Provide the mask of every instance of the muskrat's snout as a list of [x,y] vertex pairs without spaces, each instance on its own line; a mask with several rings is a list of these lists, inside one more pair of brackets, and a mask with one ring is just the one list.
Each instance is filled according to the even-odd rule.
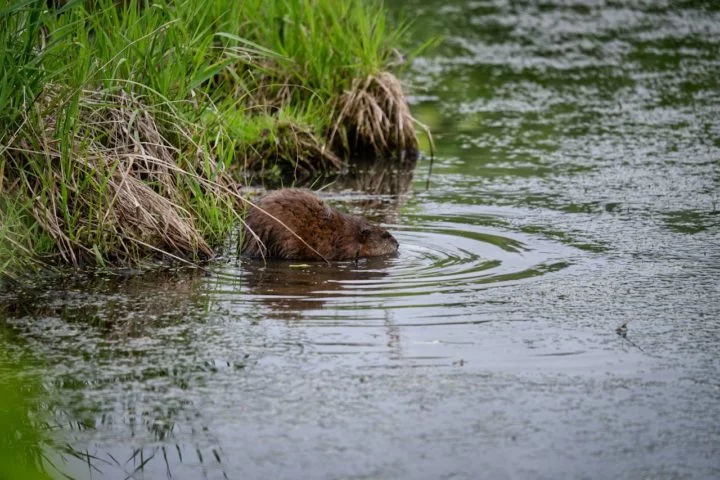
[[387,231],[383,229],[379,235],[380,239],[377,243],[377,255],[396,253],[399,247],[399,243],[392,234]]
[[398,242],[393,235],[386,231],[381,235],[383,239],[388,241],[393,245],[394,245],[396,251],[399,247],[399,243]]

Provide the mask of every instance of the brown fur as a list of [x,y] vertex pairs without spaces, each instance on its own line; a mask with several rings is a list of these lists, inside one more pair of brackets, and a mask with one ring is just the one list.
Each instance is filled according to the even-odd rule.
[[[296,189],[281,189],[270,193],[261,198],[249,211],[245,219],[246,224],[242,252],[251,257],[277,258],[299,260],[354,260],[360,258],[379,256],[397,252],[398,243],[393,236],[384,229],[360,217],[343,213],[327,205],[319,198],[309,191]],[[257,238],[247,230],[252,230]],[[301,237],[308,245],[296,237]]]

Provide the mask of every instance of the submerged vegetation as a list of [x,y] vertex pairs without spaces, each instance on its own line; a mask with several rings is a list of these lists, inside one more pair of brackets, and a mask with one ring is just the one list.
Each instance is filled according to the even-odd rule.
[[393,159],[418,149],[415,126],[396,76],[384,70],[395,58],[406,27],[388,28],[382,5],[346,0],[209,0],[201,3],[190,0],[71,0],[67,1],[11,0],[0,12],[0,274],[7,277],[40,265],[63,263],[79,266],[133,265],[145,258],[195,262],[209,256],[241,216],[245,201],[239,187],[262,178],[292,183],[319,173],[339,171],[353,154],[363,153]]

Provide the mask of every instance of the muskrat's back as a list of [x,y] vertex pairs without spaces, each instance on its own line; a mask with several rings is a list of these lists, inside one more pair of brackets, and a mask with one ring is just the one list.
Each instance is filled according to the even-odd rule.
[[319,197],[307,190],[295,189],[282,189],[268,193],[251,207],[245,219],[245,228],[242,253],[254,257],[313,260],[347,260],[384,255],[397,252],[398,244],[394,237],[384,229],[360,217],[343,213],[325,204]]

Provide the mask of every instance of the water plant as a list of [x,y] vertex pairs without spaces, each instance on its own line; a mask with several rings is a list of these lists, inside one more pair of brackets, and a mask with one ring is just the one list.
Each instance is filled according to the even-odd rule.
[[394,59],[407,25],[388,28],[382,5],[351,1],[321,0],[209,0],[205,2],[124,0],[13,0],[0,11],[0,274],[7,276],[40,265],[61,262],[76,266],[136,265],[145,258],[195,262],[210,256],[240,216],[246,202],[239,186],[268,174],[291,183],[321,172],[341,170],[352,153],[362,152],[390,158],[418,149],[414,123],[397,77],[383,69]]

